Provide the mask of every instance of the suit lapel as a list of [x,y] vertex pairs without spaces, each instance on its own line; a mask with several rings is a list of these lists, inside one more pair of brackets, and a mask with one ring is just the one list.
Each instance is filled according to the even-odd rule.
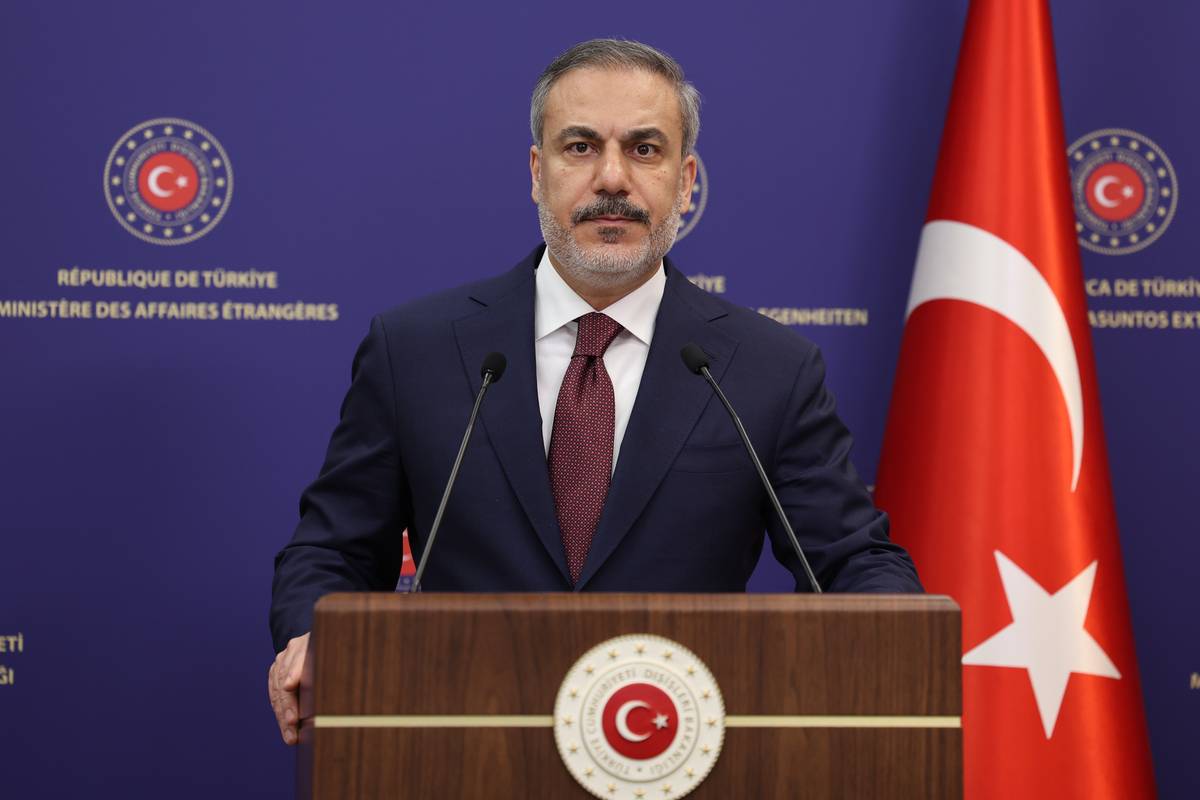
[[680,351],[689,341],[699,344],[712,359],[710,370],[719,381],[736,348],[737,341],[709,322],[727,314],[721,305],[691,284],[668,263],[667,281],[649,353],[606,502],[576,589],[582,589],[629,531],[657,489],[713,394],[705,379],[689,372],[681,361]]
[[502,280],[471,296],[484,307],[479,312],[455,321],[454,328],[467,377],[473,392],[477,392],[481,381],[479,370],[485,356],[492,351],[502,352],[509,361],[502,380],[489,390],[480,412],[486,434],[519,501],[547,551],[568,583],[570,579],[550,485],[542,436],[533,341],[534,299],[534,268],[541,256],[541,248]]

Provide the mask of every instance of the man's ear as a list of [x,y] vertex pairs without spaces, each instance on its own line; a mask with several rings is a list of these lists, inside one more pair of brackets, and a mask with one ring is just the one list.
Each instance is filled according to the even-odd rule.
[[678,201],[680,205],[681,212],[686,213],[690,207],[692,196],[692,191],[697,173],[697,160],[695,154],[690,154],[684,158],[682,165],[682,178],[680,188],[681,194]]
[[536,204],[540,202],[540,194],[539,190],[540,182],[540,152],[536,144],[530,147],[531,196],[532,200]]

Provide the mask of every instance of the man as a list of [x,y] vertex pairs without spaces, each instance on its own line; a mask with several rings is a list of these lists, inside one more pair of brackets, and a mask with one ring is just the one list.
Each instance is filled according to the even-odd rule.
[[453,591],[744,591],[768,530],[775,555],[807,589],[807,581],[730,421],[704,380],[690,373],[679,360],[682,345],[696,341],[711,358],[712,371],[740,412],[823,588],[838,591],[921,591],[908,554],[888,540],[886,516],[875,509],[848,460],[851,441],[823,384],[824,366],[815,346],[777,323],[700,291],[665,260],[695,182],[699,97],[671,57],[636,42],[595,40],[574,47],[546,68],[532,95],[531,190],[546,243],[505,275],[394,309],[376,317],[355,359],[353,378],[321,474],[302,496],[301,520],[292,541],[276,558],[271,625],[278,656],[269,673],[269,691],[285,742],[297,742],[297,692],[315,600],[333,590],[394,590],[401,565],[401,532],[407,528],[417,554],[424,543],[480,380],[480,363],[491,350],[508,356],[504,379],[489,393],[423,580],[425,589]]

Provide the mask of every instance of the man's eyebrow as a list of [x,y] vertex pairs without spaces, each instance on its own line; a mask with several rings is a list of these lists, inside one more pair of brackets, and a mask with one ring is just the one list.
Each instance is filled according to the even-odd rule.
[[569,126],[561,130],[556,137],[559,142],[571,139],[584,139],[596,141],[600,138],[598,133],[593,129],[586,126],[579,125]]
[[650,126],[646,127],[632,129],[626,132],[622,138],[625,142],[644,141],[657,141],[664,144],[668,143],[669,139],[665,133],[656,127]]
[[[657,141],[665,145],[669,142],[669,137],[659,128],[652,126],[647,126],[627,130],[621,138],[623,142]],[[585,125],[572,125],[563,129],[558,133],[556,138],[559,142],[563,142],[574,139],[597,141],[601,138],[597,131]]]

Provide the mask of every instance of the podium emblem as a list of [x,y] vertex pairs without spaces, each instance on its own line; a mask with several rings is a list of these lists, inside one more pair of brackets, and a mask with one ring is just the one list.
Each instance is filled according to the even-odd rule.
[[574,664],[561,685],[555,705],[554,728],[557,747],[569,772],[588,791],[600,798],[674,798],[686,795],[709,774],[718,756],[724,739],[725,715],[722,695],[708,667],[689,649],[666,638],[647,634],[620,636],[596,645]]

